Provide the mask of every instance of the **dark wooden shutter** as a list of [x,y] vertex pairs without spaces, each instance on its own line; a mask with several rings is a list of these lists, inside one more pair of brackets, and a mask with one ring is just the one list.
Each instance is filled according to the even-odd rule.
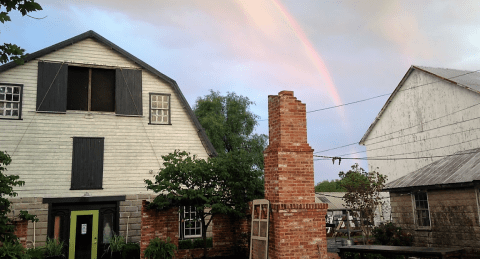
[[59,63],[38,62],[37,96],[36,110],[39,111],[66,112],[67,98],[68,65]]
[[116,79],[115,100],[116,114],[125,115],[143,115],[142,98],[142,70],[116,69]]
[[72,174],[71,185],[71,189],[102,189],[103,171],[104,140],[104,138],[94,138],[74,137],[73,140]]

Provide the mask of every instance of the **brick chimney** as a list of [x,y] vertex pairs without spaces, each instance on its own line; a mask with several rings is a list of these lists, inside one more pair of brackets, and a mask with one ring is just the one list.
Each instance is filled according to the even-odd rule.
[[265,198],[274,203],[315,203],[314,179],[313,158],[313,150],[307,142],[306,105],[302,103],[293,96],[293,91],[282,91],[277,95],[270,95],[268,100],[269,116],[269,145],[264,153],[265,159]]
[[271,206],[268,248],[268,255],[269,259],[286,258],[318,258],[327,259],[327,246],[325,218],[327,212],[328,204],[315,202],[313,159],[313,150],[307,142],[306,113],[306,106],[294,97],[292,91],[282,91],[277,95],[269,96],[269,145],[264,152],[265,174],[265,199],[269,200]]

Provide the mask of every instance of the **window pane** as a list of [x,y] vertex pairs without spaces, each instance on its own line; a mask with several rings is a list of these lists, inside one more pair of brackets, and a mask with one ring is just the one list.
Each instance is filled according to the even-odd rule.
[[113,228],[112,230],[113,224],[113,214],[106,214],[104,215],[103,224],[103,243],[107,244],[108,243],[109,243],[113,235]]
[[61,226],[61,216],[55,216],[54,227],[54,239],[55,239],[59,240],[60,236]]
[[5,93],[6,91],[6,87],[0,87],[0,93]]

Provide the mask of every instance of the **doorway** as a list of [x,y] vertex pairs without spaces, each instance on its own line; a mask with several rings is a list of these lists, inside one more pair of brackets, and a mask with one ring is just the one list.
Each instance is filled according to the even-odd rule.
[[99,210],[83,210],[81,211],[71,211],[70,231],[69,252],[69,259],[86,258],[97,259],[98,236],[98,232]]

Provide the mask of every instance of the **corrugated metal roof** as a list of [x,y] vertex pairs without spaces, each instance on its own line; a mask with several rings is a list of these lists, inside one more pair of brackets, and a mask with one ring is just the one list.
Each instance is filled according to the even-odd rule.
[[387,184],[385,189],[390,189],[425,186],[462,183],[466,183],[480,180],[480,148],[462,151],[461,151],[449,156],[443,158],[423,167],[400,178]]
[[386,102],[358,144],[364,145],[369,135],[373,130],[373,129],[392,100],[400,90],[404,82],[415,69],[431,74],[439,78],[450,82],[459,86],[480,94],[480,74],[476,71],[471,71],[450,69],[440,68],[436,68],[417,66],[412,65],[395,89]]
[[329,207],[328,206],[328,210],[344,210],[347,208],[343,205],[344,203],[343,197],[345,193],[346,192],[318,192],[315,194],[316,198],[316,202],[319,203],[327,203]]

